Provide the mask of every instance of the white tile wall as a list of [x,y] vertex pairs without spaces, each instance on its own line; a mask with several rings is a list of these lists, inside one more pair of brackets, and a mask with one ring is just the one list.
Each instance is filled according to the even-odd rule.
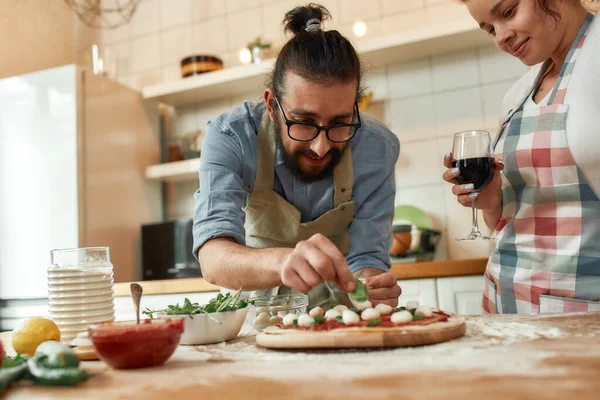
[[179,0],[175,1],[171,0],[160,0],[160,11],[161,29],[166,30],[170,28],[184,26],[190,24],[192,19],[191,6],[192,0]]
[[[227,30],[228,24],[226,17],[222,15],[205,21],[195,22],[193,25],[193,30],[191,42],[192,50],[192,54],[203,54],[218,55],[227,51],[228,47],[228,34]],[[175,58],[174,61],[180,61],[180,59]]]
[[222,0],[192,0],[191,16],[193,21],[206,20],[226,13],[226,2]]
[[394,0],[381,0],[381,10],[383,15],[386,15],[403,12],[416,9],[424,9],[425,5],[423,0],[400,0],[402,1]]
[[[400,64],[388,65],[367,72],[366,83],[374,93],[374,101],[368,111],[388,125],[398,136],[402,144],[401,155],[397,164],[397,187],[396,204],[411,204],[422,208],[431,215],[435,225],[444,235],[436,257],[463,258],[486,256],[489,252],[489,242],[456,242],[454,238],[466,235],[470,228],[471,211],[457,204],[448,184],[441,180],[443,155],[452,149],[452,133],[464,129],[487,129],[495,133],[500,105],[504,93],[527,69],[518,61],[492,47]],[[113,52],[119,61],[120,80],[138,89],[144,85],[180,79],[179,60],[189,53],[214,54],[222,58],[227,66],[236,65],[239,49],[259,35],[279,46],[285,39],[281,24],[285,12],[305,2],[296,0],[144,0],[131,23],[116,30],[103,31],[103,44]],[[358,20],[367,21],[369,38],[451,21],[473,22],[465,7],[449,0],[321,0],[333,15],[333,20],[325,26],[338,29],[353,41],[352,24]],[[174,132],[179,135],[205,127],[208,120],[245,100],[259,100],[263,91],[258,90],[215,102],[180,107],[176,110]],[[193,194],[199,183],[192,181],[171,185],[168,194],[168,218],[187,218],[193,214]]]
[[160,9],[158,0],[143,0],[138,5],[136,11],[131,20],[131,34],[133,38],[150,33],[159,32],[161,27]]
[[433,89],[438,92],[477,85],[480,81],[477,60],[477,55],[475,51],[468,51],[434,58],[432,65],[432,73]]
[[429,59],[404,64],[400,64],[388,66],[388,92],[391,98],[400,98],[432,93],[433,89],[432,76]]
[[160,36],[162,40],[161,47],[161,63],[165,62],[170,63],[174,60],[179,60],[192,54],[192,24],[186,24],[179,27],[171,28],[169,30],[163,31]]

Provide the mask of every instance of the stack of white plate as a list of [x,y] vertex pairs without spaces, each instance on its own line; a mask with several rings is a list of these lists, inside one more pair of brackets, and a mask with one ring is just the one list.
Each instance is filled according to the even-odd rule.
[[70,343],[79,333],[87,331],[88,325],[101,322],[114,321],[113,280],[112,267],[90,267],[80,268],[62,268],[48,271],[49,316],[59,327],[61,334],[61,342]]

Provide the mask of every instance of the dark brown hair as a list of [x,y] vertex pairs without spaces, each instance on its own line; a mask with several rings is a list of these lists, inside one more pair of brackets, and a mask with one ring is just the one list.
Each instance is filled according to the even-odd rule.
[[357,100],[362,91],[362,68],[357,52],[348,39],[335,30],[325,31],[321,29],[307,30],[307,23],[312,20],[316,20],[312,26],[317,27],[326,20],[331,18],[329,11],[322,5],[311,3],[304,6],[297,7],[286,13],[283,21],[286,33],[290,33],[294,35],[282,48],[275,63],[268,86],[278,95],[285,93],[284,81],[285,73],[290,71],[304,78],[312,81],[325,83],[338,82],[346,83],[357,82]]

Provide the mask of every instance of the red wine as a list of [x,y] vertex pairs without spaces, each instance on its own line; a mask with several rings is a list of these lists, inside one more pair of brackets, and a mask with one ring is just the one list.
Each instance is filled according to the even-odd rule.
[[453,161],[452,166],[460,168],[460,175],[456,178],[457,184],[467,184],[471,183],[474,184],[474,189],[479,191],[485,188],[492,181],[495,171],[494,157],[478,157],[476,158],[470,158]]

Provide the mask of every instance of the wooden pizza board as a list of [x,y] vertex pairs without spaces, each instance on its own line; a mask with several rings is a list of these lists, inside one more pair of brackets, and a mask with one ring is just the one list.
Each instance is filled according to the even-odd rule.
[[348,328],[329,331],[313,331],[287,330],[271,327],[267,328],[256,336],[256,342],[259,346],[276,349],[338,348],[364,348],[417,346],[440,343],[461,337],[466,333],[465,319],[458,317],[452,317],[447,321],[424,326],[413,326],[394,328]]

